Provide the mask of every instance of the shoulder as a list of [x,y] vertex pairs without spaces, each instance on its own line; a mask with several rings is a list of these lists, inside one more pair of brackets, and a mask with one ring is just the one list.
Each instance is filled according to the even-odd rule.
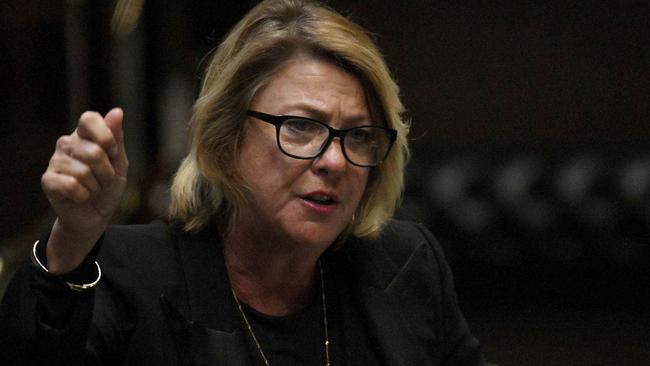
[[110,225],[105,231],[103,239],[105,241],[140,241],[144,242],[153,241],[157,242],[164,241],[169,239],[170,231],[173,230],[173,226],[161,221],[156,221],[148,224],[126,225]]
[[159,276],[165,277],[177,267],[178,257],[176,244],[180,229],[177,225],[160,222],[154,222],[149,224],[135,225],[112,225],[108,227],[101,239],[101,247],[98,258],[102,268],[109,273],[122,274],[142,279]]
[[422,224],[414,222],[397,220],[392,220],[387,223],[378,239],[371,240],[366,240],[362,241],[361,247],[376,253],[382,253],[390,258],[398,267],[402,267],[414,253],[423,251],[430,252],[436,257],[443,256],[442,250],[438,242],[430,231]]
[[354,239],[347,243],[343,251],[347,252],[347,256],[353,262],[361,277],[375,283],[376,286],[385,288],[397,278],[409,273],[419,273],[429,278],[439,278],[443,269],[447,266],[442,249],[430,231],[422,224],[407,221],[391,220],[387,224],[379,237],[371,240],[365,239]]
[[394,219],[388,222],[383,229],[379,237],[373,241],[384,244],[394,244],[404,250],[413,249],[425,242],[437,245],[437,241],[429,230],[423,224],[409,221],[396,220]]
[[125,254],[131,254],[141,252],[158,252],[167,248],[172,244],[174,235],[173,234],[174,228],[168,224],[163,222],[154,222],[149,224],[131,225],[112,225],[107,228],[101,239],[101,255],[111,254],[116,255]]

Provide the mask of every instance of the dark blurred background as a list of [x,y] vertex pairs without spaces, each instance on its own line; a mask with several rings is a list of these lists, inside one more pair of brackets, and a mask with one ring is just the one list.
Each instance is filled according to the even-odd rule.
[[[462,308],[491,361],[503,365],[648,365],[650,358],[650,316],[648,296],[650,253],[650,18],[648,1],[582,2],[502,1],[476,3],[420,1],[336,1],[329,4],[372,31],[399,83],[412,125],[413,157],[408,168],[407,189],[399,216],[426,223],[442,242],[455,273]],[[165,215],[169,179],[185,151],[186,123],[208,52],[256,1],[164,1],[4,0],[0,5],[0,147],[1,151],[0,294],[17,263],[25,259],[34,240],[52,222],[52,214],[40,190],[40,178],[59,135],[71,132],[80,113],[88,108],[106,113],[115,104],[124,107],[131,180],[115,222],[146,222]]]

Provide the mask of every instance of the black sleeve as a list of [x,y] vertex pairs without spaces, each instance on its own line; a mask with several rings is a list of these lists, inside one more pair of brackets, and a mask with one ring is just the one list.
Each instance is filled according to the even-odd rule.
[[433,236],[430,231],[421,225],[417,226],[426,238],[438,261],[437,265],[439,269],[442,292],[443,327],[445,336],[442,365],[467,366],[488,366],[481,352],[479,342],[471,333],[467,323],[459,307],[457,297],[454,286],[451,270],[444,256],[442,249]]
[[[63,276],[55,276],[43,271],[32,264],[25,264],[14,276],[4,295],[0,309],[0,359],[5,359],[0,364],[14,365],[60,365],[89,364],[86,354],[86,341],[92,317],[95,292],[94,288],[81,292],[71,290],[65,282],[82,283],[92,282],[97,277],[97,270],[94,263],[100,245],[96,246],[80,267]],[[43,264],[45,259],[44,252],[45,245],[39,245],[37,255]],[[47,235],[40,242],[47,243]]]
[[[66,282],[77,284],[85,284],[93,282],[98,277],[98,268],[95,264],[101,245],[103,237],[102,236],[85,259],[77,268],[70,272],[63,275],[52,275],[41,270],[34,265],[32,287],[35,291],[38,306],[36,310],[39,315],[39,319],[42,324],[55,329],[63,329],[69,322],[74,310],[77,310],[75,306],[79,296],[76,296],[80,291],[71,291]],[[35,255],[47,269],[46,244],[49,239],[49,233],[39,240]],[[94,295],[94,288],[83,292],[90,292]]]

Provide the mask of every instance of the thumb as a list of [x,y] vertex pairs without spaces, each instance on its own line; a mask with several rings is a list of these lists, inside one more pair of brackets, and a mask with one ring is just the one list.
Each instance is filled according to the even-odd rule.
[[124,141],[123,120],[124,113],[122,109],[118,107],[110,110],[105,116],[104,121],[111,131],[115,139],[116,145],[109,153],[112,162],[119,173],[125,175],[127,166],[127,159]]

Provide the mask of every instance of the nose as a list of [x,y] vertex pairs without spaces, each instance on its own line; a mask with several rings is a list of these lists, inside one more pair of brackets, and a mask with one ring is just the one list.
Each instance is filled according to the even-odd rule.
[[336,174],[344,172],[346,168],[347,162],[342,150],[341,141],[339,138],[334,138],[326,149],[317,157],[313,160],[312,167],[315,173],[321,173]]

